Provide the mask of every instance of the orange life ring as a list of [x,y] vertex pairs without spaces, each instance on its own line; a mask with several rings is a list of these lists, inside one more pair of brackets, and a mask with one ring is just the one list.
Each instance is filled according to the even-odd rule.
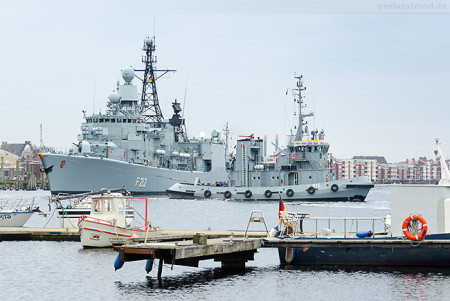
[[[425,238],[427,231],[428,227],[426,221],[422,216],[417,214],[415,214],[408,216],[404,221],[402,226],[402,230],[404,234],[408,239],[413,240],[422,240]],[[409,232],[408,227],[409,223],[413,220],[419,220],[422,225],[422,229],[420,233],[418,234],[413,234]]]

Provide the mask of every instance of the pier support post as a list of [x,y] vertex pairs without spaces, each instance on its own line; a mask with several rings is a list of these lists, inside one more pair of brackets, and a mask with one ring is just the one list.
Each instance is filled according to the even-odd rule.
[[224,269],[230,270],[231,269],[245,269],[245,260],[228,260],[224,261],[221,261],[221,268]]
[[164,260],[162,258],[160,259],[159,260],[158,271],[157,275],[157,279],[160,280],[162,279],[161,276],[162,275],[163,263]]

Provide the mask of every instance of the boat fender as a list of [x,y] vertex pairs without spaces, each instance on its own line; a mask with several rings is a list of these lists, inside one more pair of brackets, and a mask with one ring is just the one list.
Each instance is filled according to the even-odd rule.
[[145,270],[147,273],[147,274],[152,270],[153,266],[154,259],[152,257],[150,260],[149,258],[146,262]]
[[333,184],[331,187],[331,189],[333,192],[337,192],[339,190],[339,186],[337,184]]
[[[404,234],[408,239],[413,240],[422,240],[425,238],[427,231],[428,228],[426,220],[420,215],[418,214],[411,214],[411,215],[407,217],[404,221],[402,226],[402,230]],[[413,221],[419,221],[422,225],[421,231],[420,229],[418,229],[418,228],[416,223],[410,223]],[[417,235],[418,230],[420,231]]]
[[266,190],[264,193],[264,194],[266,198],[270,198],[272,196],[272,192],[270,190]]
[[292,189],[288,189],[286,192],[286,194],[288,197],[292,197],[294,195],[294,191]]
[[308,193],[310,194],[314,194],[316,189],[314,187],[310,186],[307,190]]
[[230,191],[225,191],[224,196],[226,198],[230,198],[232,194],[231,193]]
[[293,262],[295,258],[296,248],[294,248],[286,247],[285,254],[285,261],[289,264]]
[[270,230],[270,231],[268,235],[268,237],[277,237],[280,233],[280,232],[277,226],[276,226],[274,227]]
[[210,190],[206,190],[205,192],[204,190],[204,195],[207,199],[208,198],[211,196],[211,191]]
[[115,260],[114,265],[115,271],[117,271],[119,269],[123,267],[124,263],[125,262],[120,259],[120,250]]
[[246,198],[250,198],[252,196],[252,192],[249,190],[245,191],[245,194],[244,194]]
[[373,232],[369,230],[370,231],[358,231],[356,234],[357,237],[360,238],[371,237],[373,234]]

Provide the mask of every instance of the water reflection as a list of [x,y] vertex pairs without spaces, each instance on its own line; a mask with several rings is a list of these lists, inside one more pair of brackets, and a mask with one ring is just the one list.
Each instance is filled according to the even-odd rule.
[[312,271],[324,271],[341,272],[352,273],[356,272],[367,273],[384,273],[398,275],[410,276],[413,278],[431,276],[450,276],[450,270],[446,267],[413,266],[372,266],[348,265],[344,266],[332,265],[316,265],[312,266],[290,265],[280,265],[280,269],[285,270]]
[[[147,290],[149,293],[154,291],[155,289],[160,290],[175,290],[184,289],[184,290],[196,287],[207,286],[213,285],[215,281],[220,280],[234,279],[238,276],[244,276],[254,271],[256,268],[246,268],[240,271],[224,270],[218,267],[219,268],[213,268],[203,269],[197,272],[186,272],[180,275],[172,276],[163,276],[161,280],[159,280],[153,276],[147,276],[145,282],[135,283],[124,283],[120,281],[115,282],[119,290],[134,291],[142,292],[142,290]],[[165,268],[170,268],[169,266],[165,266]]]

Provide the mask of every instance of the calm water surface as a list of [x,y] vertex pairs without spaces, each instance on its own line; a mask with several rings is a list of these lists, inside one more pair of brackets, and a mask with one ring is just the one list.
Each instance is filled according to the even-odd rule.
[[[396,268],[365,269],[357,268],[309,268],[289,269],[280,267],[276,249],[262,249],[255,256],[255,260],[247,263],[245,272],[231,274],[222,272],[218,263],[211,260],[200,262],[200,268],[164,265],[162,282],[156,279],[156,267],[147,275],[144,269],[145,261],[126,263],[122,269],[114,272],[113,263],[117,253],[111,249],[82,249],[80,242],[0,242],[0,253],[3,260],[0,271],[0,300],[146,300],[152,297],[164,300],[246,300],[250,299],[269,300],[296,300],[303,299],[326,300],[404,300],[408,299],[429,300],[450,300],[450,271],[442,269],[434,270],[412,270]],[[245,229],[251,210],[260,210],[264,212],[269,229],[277,224],[278,203],[261,202],[174,200],[156,197],[149,199],[149,218],[153,224],[168,229],[227,230]],[[313,216],[372,216],[383,217],[390,211],[389,192],[385,189],[375,189],[369,195],[366,203],[285,203],[289,211],[308,212]],[[25,226],[56,227],[58,223],[47,206],[49,193],[45,191],[30,192],[12,191],[0,191],[0,199],[25,196],[38,196],[41,209],[49,213],[47,217],[34,215]],[[143,202],[135,202],[136,211],[144,212]],[[263,224],[254,224],[251,230],[264,230]]]

